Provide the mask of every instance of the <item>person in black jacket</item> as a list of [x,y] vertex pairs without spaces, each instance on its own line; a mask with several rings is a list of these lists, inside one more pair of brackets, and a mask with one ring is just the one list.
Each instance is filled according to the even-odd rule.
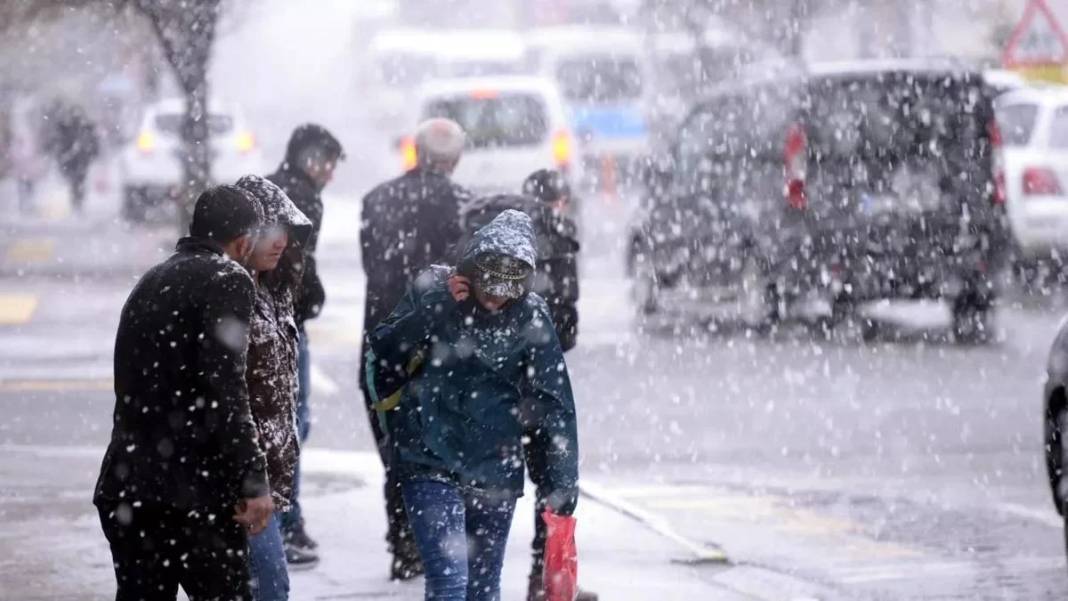
[[[295,297],[295,317],[298,330],[298,365],[297,426],[300,443],[305,444],[310,432],[310,357],[308,337],[304,326],[306,321],[319,315],[325,300],[325,290],[318,274],[315,254],[324,214],[321,192],[331,180],[338,162],[344,158],[343,148],[338,139],[322,126],[314,124],[304,124],[297,127],[291,135],[282,165],[266,178],[279,187],[311,222],[311,233],[303,247],[303,265],[298,266],[301,273],[301,282]],[[298,462],[294,483],[291,508],[281,514],[281,528],[285,539],[287,556],[294,565],[317,557],[315,551],[319,544],[306,533],[299,498],[300,471]]]
[[[364,324],[365,341],[361,356],[367,353],[366,336],[388,315],[402,298],[408,286],[420,272],[433,264],[449,262],[450,254],[460,237],[459,207],[471,198],[470,193],[449,179],[459,161],[465,144],[465,134],[457,123],[436,117],[420,124],[416,134],[417,167],[373,189],[363,199],[360,235],[363,267],[367,278]],[[386,472],[385,496],[388,523],[387,542],[392,555],[391,578],[404,580],[420,575],[422,568],[405,514],[399,486],[390,470],[386,434],[380,425],[367,388],[365,366],[361,364],[359,380],[370,422]]]
[[256,534],[266,526],[273,510],[265,468],[250,410],[245,378],[248,329],[255,289],[247,270],[239,263],[249,255],[263,214],[252,199],[237,187],[221,186],[204,192],[196,203],[188,237],[179,240],[175,254],[146,273],[136,285],[122,309],[114,353],[114,382],[116,397],[111,440],[103,460],[94,498],[112,554],[120,601],[144,599],[175,599],[180,585],[192,599],[250,599],[247,533]]

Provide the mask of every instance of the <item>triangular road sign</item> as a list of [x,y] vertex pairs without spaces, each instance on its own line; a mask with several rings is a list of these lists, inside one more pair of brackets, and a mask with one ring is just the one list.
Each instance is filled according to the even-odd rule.
[[1068,38],[1044,0],[1031,0],[1022,18],[1013,31],[1002,56],[1002,61],[1005,67],[1012,68],[1059,65],[1068,63]]

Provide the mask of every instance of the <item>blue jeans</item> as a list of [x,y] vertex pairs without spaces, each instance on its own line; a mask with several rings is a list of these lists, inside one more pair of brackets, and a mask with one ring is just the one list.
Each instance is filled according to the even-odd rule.
[[[302,448],[308,437],[310,432],[310,407],[309,403],[310,389],[310,355],[307,334],[301,330],[298,339],[298,382],[296,416],[297,430]],[[281,529],[284,533],[297,529],[303,520],[299,497],[301,471],[299,457],[295,469],[291,509],[281,514]]]
[[289,582],[286,559],[283,544],[282,533],[280,529],[279,515],[275,513],[271,518],[266,529],[256,535],[249,537],[249,558],[253,597],[255,601],[288,601]]
[[403,482],[401,486],[408,517],[425,569],[425,600],[430,601],[500,601],[500,578],[505,549],[515,505],[514,497],[491,496],[460,489],[455,485],[437,481],[416,479]]

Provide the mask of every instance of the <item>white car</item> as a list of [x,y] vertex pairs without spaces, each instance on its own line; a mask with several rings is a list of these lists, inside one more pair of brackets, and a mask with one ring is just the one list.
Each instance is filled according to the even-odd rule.
[[[554,84],[546,79],[520,76],[460,79],[431,82],[422,88],[416,103],[420,121],[434,117],[444,117],[456,121],[467,134],[467,147],[454,175],[456,181],[478,193],[517,192],[525,178],[534,171],[544,168],[558,169],[574,180],[577,167],[576,141],[569,127],[562,100]],[[409,169],[415,165],[416,159],[413,139],[407,137],[401,141],[400,147],[404,169]]]
[[1005,185],[1008,217],[1023,259],[1041,259],[1055,253],[1062,257],[1068,256],[1068,88],[1026,88],[1009,92],[999,97],[996,104],[999,128],[1003,140]]
[[[136,139],[122,150],[119,163],[123,194],[123,214],[128,220],[139,221],[144,219],[148,210],[176,197],[180,189],[183,170],[181,162],[182,150],[180,134],[186,104],[180,99],[168,99],[146,107]],[[211,178],[217,182],[232,182],[244,175],[263,173],[265,165],[262,152],[238,107],[232,104],[211,101],[207,121],[211,141]]]

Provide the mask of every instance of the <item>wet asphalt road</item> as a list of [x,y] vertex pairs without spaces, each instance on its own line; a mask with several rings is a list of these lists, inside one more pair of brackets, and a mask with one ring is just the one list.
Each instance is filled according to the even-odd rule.
[[[999,314],[1000,341],[987,346],[961,347],[946,341],[939,307],[905,307],[874,343],[825,338],[818,329],[795,324],[770,337],[719,331],[683,319],[641,324],[633,318],[613,251],[619,230],[608,227],[586,243],[593,256],[584,263],[581,346],[568,357],[579,405],[584,478],[603,486],[617,498],[666,519],[672,528],[694,542],[721,545],[736,563],[762,566],[784,574],[781,590],[801,581],[827,599],[1062,599],[1068,597],[1062,529],[1049,500],[1041,453],[1040,394],[1046,350],[1065,308],[1059,300],[1027,298],[1008,301]],[[126,231],[102,217],[94,226],[5,225],[0,272],[0,401],[0,445],[103,446],[110,426],[109,355],[117,313],[135,273],[170,244],[167,231]],[[311,330],[315,364],[313,446],[343,449],[372,448],[355,383],[362,285],[355,248],[355,204],[339,201],[329,208],[322,262],[329,295],[327,311]],[[114,240],[136,240],[136,253]],[[33,298],[31,314],[24,321],[26,299]]]

